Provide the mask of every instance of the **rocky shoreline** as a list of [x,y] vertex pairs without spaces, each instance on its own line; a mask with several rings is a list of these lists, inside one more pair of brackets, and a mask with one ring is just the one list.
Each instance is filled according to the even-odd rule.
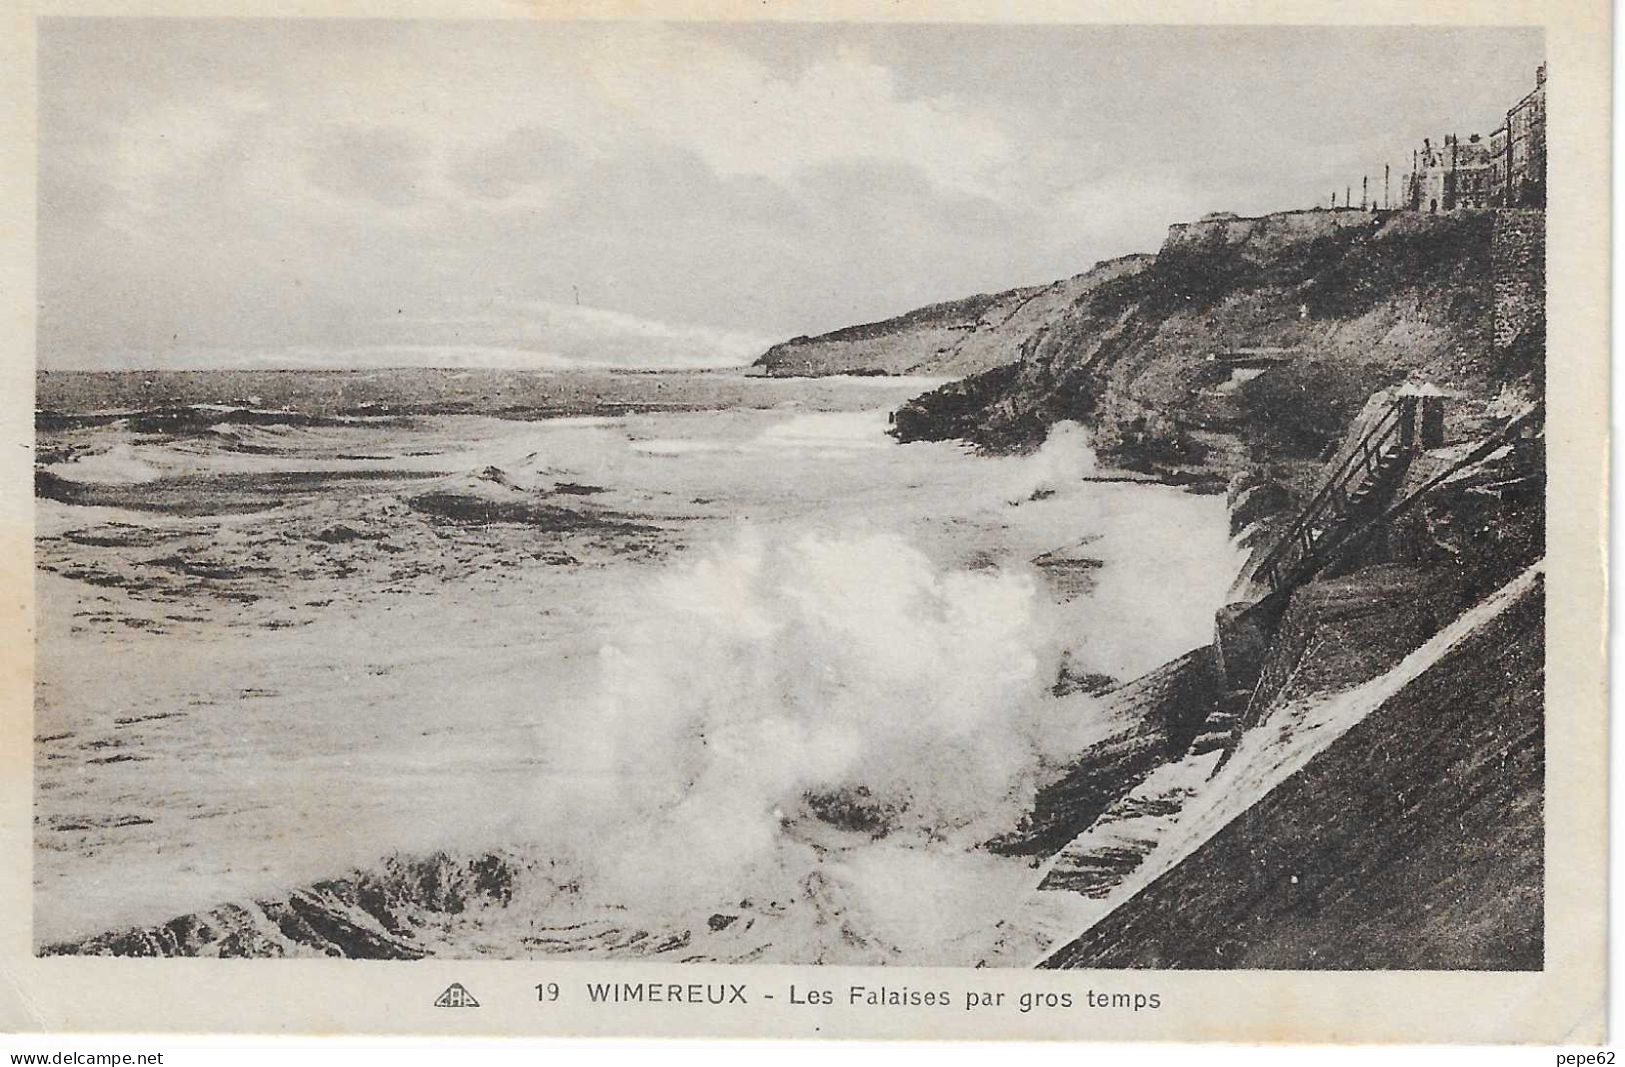
[[[1543,628],[1539,585],[1527,581],[1544,556],[1544,214],[1502,209],[1443,213],[1307,211],[1244,219],[1223,215],[1172,227],[1165,245],[1036,325],[1004,331],[1002,361],[901,405],[891,431],[899,441],[958,439],[992,451],[1027,451],[1061,421],[1083,422],[1103,463],[1201,490],[1227,492],[1233,535],[1259,560],[1349,452],[1365,410],[1400,388],[1442,397],[1433,439],[1384,498],[1389,511],[1304,584],[1275,594],[1254,648],[1259,674],[1238,690],[1218,648],[1200,650],[1108,694],[1118,731],[1060,771],[1022,828],[991,847],[1050,856],[1028,912],[1046,917],[1046,936],[1010,934],[1011,951],[1040,954],[1044,966],[1532,968],[1541,961]],[[1295,775],[1254,791],[1234,780],[1211,839],[1180,839],[1181,812],[1240,750],[1270,764],[1309,723],[1339,721],[1344,741],[1308,752]],[[1383,753],[1407,735],[1433,750],[1444,789],[1423,787],[1426,765]],[[1523,573],[1525,585],[1509,608],[1479,623],[1501,584]],[[1260,870],[1261,855],[1290,856],[1301,872]],[[1355,694],[1386,685],[1394,691],[1351,712]],[[1350,807],[1369,817],[1350,825]]]
[[[1246,219],[1229,216],[1176,225],[1157,254],[1114,260],[1056,286],[1066,287],[1040,317],[968,316],[960,304],[936,305],[883,323],[777,345],[756,362],[767,374],[876,373],[954,373],[964,343],[933,348],[921,322],[976,338],[978,368],[899,407],[892,432],[899,441],[960,439],[994,451],[1022,451],[1036,446],[1057,421],[1089,424],[1097,452],[1111,465],[1209,489],[1264,466],[1289,485],[1311,481],[1327,451],[1371,393],[1411,380],[1431,380],[1484,404],[1506,387],[1543,390],[1542,214],[1525,210],[1464,210],[1441,215],[1313,209]],[[1011,294],[971,301],[984,310]]]
[[[981,359],[1012,339],[1010,359],[903,404],[892,427],[899,441],[956,438],[996,452],[1030,449],[1059,421],[1083,421],[1106,465],[1227,497],[1233,535],[1259,559],[1357,441],[1363,411],[1404,386],[1442,397],[1440,422],[1384,492],[1382,516],[1303,582],[1273,592],[1245,682],[1218,640],[1122,684],[1081,679],[1107,724],[1103,737],[1053,767],[1026,817],[985,849],[1032,863],[1031,893],[1013,903],[986,964],[1033,966],[1521,969],[1540,966],[1543,931],[1543,778],[1544,334],[1542,257],[1528,255],[1532,212],[1462,212],[1444,216],[1318,211],[1177,226],[1158,255],[1117,262],[1060,290],[1021,291],[903,317],[902,356],[865,364],[852,354],[883,347],[888,329],[866,326],[827,342],[798,338],[763,358],[770,373],[945,369],[916,359],[921,339],[955,316],[972,318]],[[42,949],[45,953],[327,955],[397,958],[469,952],[539,861],[487,856],[404,858],[288,895]],[[697,916],[688,935],[619,929],[525,936],[502,951],[730,959],[751,919]]]

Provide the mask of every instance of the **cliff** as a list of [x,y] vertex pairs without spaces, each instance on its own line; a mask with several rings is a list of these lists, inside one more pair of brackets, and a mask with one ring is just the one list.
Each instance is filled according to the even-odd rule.
[[[1012,904],[987,963],[1073,967],[1538,969],[1543,961],[1544,799],[1544,226],[1540,212],[1499,211],[1430,216],[1313,211],[1175,225],[1157,256],[1118,261],[1052,287],[980,297],[777,347],[764,358],[772,372],[930,371],[999,363],[906,404],[895,416],[899,438],[959,437],[995,449],[1024,447],[1061,419],[1082,419],[1107,462],[1228,489],[1233,534],[1262,552],[1365,436],[1362,426],[1392,402],[1389,386],[1422,384],[1443,425],[1424,429],[1360,514],[1374,517],[1298,582],[1246,590],[1240,614],[1269,603],[1243,677],[1223,638],[1095,696],[1101,739],[1051,766],[1028,814],[986,847],[1037,864],[1027,897]],[[536,862],[500,856],[404,861],[267,900],[58,946],[46,952],[330,954],[408,958],[491,941],[486,915],[506,907],[515,873]],[[719,914],[673,940],[594,926],[593,951],[692,951],[695,958],[731,958],[703,939],[737,927]],[[576,935],[524,927],[511,952],[575,951]],[[477,496],[507,507],[520,489],[484,475]]]
[[814,337],[798,337],[770,348],[755,364],[773,376],[818,376],[835,374],[960,376],[975,374],[1016,360],[1025,341],[1053,325],[1071,307],[1111,281],[1133,275],[1151,261],[1149,256],[1132,256],[1100,263],[1088,272],[1044,286],[1021,288],[927,306],[880,322],[846,328]]
[[[1315,211],[1174,225],[1155,260],[1083,297],[1023,344],[1020,359],[925,394],[896,412],[894,434],[902,440],[958,438],[992,449],[1023,449],[1063,418],[1085,422],[1105,463],[1228,491],[1233,535],[1255,552],[1216,628],[1217,643],[1103,695],[1116,731],[1059,769],[1020,828],[991,846],[1040,858],[1031,893],[1011,911],[988,963],[1073,967],[1539,969],[1543,952],[1544,637],[1541,563],[1544,553],[1544,217],[1538,212],[1501,210],[1432,216]],[[1351,533],[1305,576],[1279,589],[1248,576],[1312,496],[1335,478],[1404,394],[1438,420],[1392,458],[1396,471],[1351,512]]]
[[1109,464],[1215,485],[1252,466],[1273,465],[1288,484],[1314,469],[1360,405],[1376,390],[1407,381],[1426,380],[1485,403],[1507,385],[1539,391],[1544,344],[1538,312],[1543,233],[1538,212],[1461,212],[1438,216],[1315,210],[1246,219],[1227,217],[1174,226],[1154,259],[1091,290],[1021,341],[1019,359],[922,395],[897,411],[895,433],[902,441],[959,438],[993,449],[1021,449],[1041,440],[1052,423],[1071,419],[1092,426],[1095,448]]

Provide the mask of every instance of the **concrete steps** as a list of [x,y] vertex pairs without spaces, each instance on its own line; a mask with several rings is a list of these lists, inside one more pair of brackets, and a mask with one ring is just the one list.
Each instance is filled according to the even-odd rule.
[[1205,721],[1187,751],[1187,755],[1195,756],[1230,748],[1234,740],[1252,694],[1251,689],[1233,689],[1225,693],[1220,699],[1216,708]]

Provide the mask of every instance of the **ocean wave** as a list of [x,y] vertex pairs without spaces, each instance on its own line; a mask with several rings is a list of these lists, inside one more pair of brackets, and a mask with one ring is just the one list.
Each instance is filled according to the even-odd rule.
[[102,485],[131,485],[155,481],[171,473],[155,450],[127,442],[119,441],[104,449],[77,451],[59,462],[43,465],[42,470],[60,479]]
[[193,517],[258,512],[284,507],[296,500],[336,493],[359,483],[420,480],[426,477],[422,472],[369,469],[254,472],[235,472],[226,474],[165,476],[142,482],[94,482],[67,478],[43,467],[35,473],[35,496],[59,503]]
[[716,452],[725,450],[725,446],[720,442],[697,440],[671,439],[634,440],[630,445],[632,450],[650,455],[669,456]]
[[885,435],[885,413],[880,411],[861,411],[857,412],[818,412],[795,415],[768,428],[751,443],[753,449],[830,451],[839,450],[866,450],[891,447],[894,443]]
[[401,422],[397,417],[389,415],[319,415],[284,409],[274,409],[205,403],[132,409],[67,412],[41,408],[35,413],[36,430],[61,431],[116,424],[136,434],[174,436],[206,434],[223,425],[347,426]]
[[580,506],[565,506],[559,498],[575,502],[603,491],[600,487],[570,482],[552,482],[532,474],[514,473],[501,467],[490,466],[478,471],[441,478],[424,491],[408,496],[405,502],[415,511],[455,523],[474,524],[520,524],[555,531],[587,530],[632,532],[653,528],[618,513]]

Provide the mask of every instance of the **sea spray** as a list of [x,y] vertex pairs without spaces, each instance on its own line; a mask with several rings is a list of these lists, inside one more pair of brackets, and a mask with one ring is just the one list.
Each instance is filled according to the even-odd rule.
[[[270,568],[231,582],[259,597],[251,617],[301,624],[273,629],[238,625],[243,609],[188,580],[179,632],[119,669],[151,705],[189,715],[116,726],[119,739],[141,744],[144,789],[131,793],[127,767],[71,755],[111,709],[91,697],[108,657],[69,651],[125,629],[114,619],[81,631],[88,599],[53,578],[46,703],[46,780],[72,766],[73,788],[40,793],[47,821],[126,811],[133,795],[159,816],[150,824],[91,833],[80,847],[41,851],[37,936],[53,941],[205,910],[223,901],[275,900],[397,854],[407,869],[441,849],[468,860],[512,852],[512,890],[429,951],[455,953],[510,935],[512,952],[646,953],[693,932],[688,954],[714,958],[936,961],[994,927],[1001,904],[1032,872],[976,847],[986,825],[1020,811],[1049,750],[1057,763],[1087,747],[1096,709],[1087,693],[1051,697],[1061,643],[1085,669],[1126,679],[1190,646],[1174,624],[1211,625],[1194,566],[1225,533],[1223,502],[1163,488],[1088,483],[1086,450],[1056,461],[1069,432],[1027,457],[968,455],[959,446],[887,444],[883,411],[821,419],[832,385],[749,384],[805,408],[529,421],[456,415],[290,426],[229,423],[210,411],[182,438],[137,442],[137,456],[164,476],[212,477],[377,469],[425,475],[500,467],[511,481],[543,490],[562,479],[605,487],[602,495],[554,500],[561,508],[626,508],[663,525],[667,565],[609,535],[573,534],[566,563],[548,551],[552,533],[521,523],[441,524],[403,506],[422,486],[391,480],[323,485],[261,516],[236,514],[216,532]],[[47,569],[87,563],[172,583],[161,562],[186,555],[194,527],[132,511],[83,540],[91,510],[48,501],[41,511]],[[1081,594],[1063,604],[1029,561],[1064,544],[1099,564]],[[127,425],[96,425],[47,447],[76,458],[129,440]],[[170,610],[134,586],[88,588],[134,620]],[[805,720],[840,704],[825,694],[873,692],[874,723]],[[162,653],[168,642],[230,618],[207,662]],[[650,456],[631,445],[646,439],[716,444],[696,455]],[[749,515],[756,543],[716,544],[727,514]],[[1140,563],[1151,523],[1178,540]],[[620,752],[640,744],[665,749],[619,770]],[[754,803],[732,811],[728,775]],[[737,582],[738,597],[714,597],[707,582]],[[185,839],[188,864],[174,867],[174,843]]]
[[[991,859],[965,855],[1027,811],[1045,759],[1069,749],[1076,731],[1050,696],[1058,654],[1048,613],[1030,573],[1009,570],[943,571],[895,533],[806,534],[778,539],[754,531],[670,573],[641,592],[631,626],[600,651],[596,696],[548,726],[564,776],[550,785],[568,794],[548,803],[569,816],[565,851],[579,871],[582,894],[624,906],[643,922],[673,919],[744,900],[767,905],[806,899],[847,926],[849,935],[928,946],[955,918],[922,919],[918,899],[992,915],[1000,879],[989,879]],[[831,818],[833,796],[865,814],[858,820]]]
[[1006,495],[1010,503],[1019,503],[1051,496],[1098,472],[1098,463],[1087,428],[1077,422],[1063,421],[1050,427],[1045,440],[1036,452],[1011,463],[1011,474]]
[[[639,586],[606,614],[628,622],[605,638],[586,695],[543,725],[559,774],[546,784],[557,829],[550,847],[582,903],[617,909],[647,930],[689,930],[712,914],[751,913],[779,924],[773,958],[910,959],[975,959],[1011,896],[1031,887],[1031,871],[979,849],[1028,814],[1036,788],[1102,733],[1095,697],[1052,695],[1064,649],[1121,678],[1167,652],[1169,622],[1191,614],[1204,634],[1218,601],[1184,581],[1146,591],[1147,565],[1165,579],[1213,555],[1232,556],[1221,520],[1208,539],[1175,525],[1151,537],[1161,557],[1136,565],[1116,550],[1098,581],[1106,594],[1067,607],[1052,602],[1032,567],[1019,559],[965,569],[931,557],[902,533],[847,525],[809,533],[804,525],[752,528]],[[1072,515],[1085,534],[1129,521],[1110,503],[1133,495],[1159,514],[1186,499],[1172,490],[1153,501],[1144,489],[1083,484],[1097,466],[1084,427],[1062,423],[1032,456],[985,460],[991,508],[1039,502]]]
[[1246,546],[1227,537],[1227,507],[1222,495],[1199,497],[1177,487],[1115,484],[1089,481],[1101,472],[1088,427],[1065,421],[1053,425],[1040,448],[1029,455],[992,460],[1001,470],[995,477],[1004,510],[1022,509],[1024,515],[1054,509],[1069,524],[1064,535],[1073,541],[1049,545],[1047,555],[1098,564],[1088,571],[1089,590],[1069,613],[1067,644],[1072,671],[1126,681],[1212,640],[1213,615],[1224,605],[1230,585],[1249,553]]

